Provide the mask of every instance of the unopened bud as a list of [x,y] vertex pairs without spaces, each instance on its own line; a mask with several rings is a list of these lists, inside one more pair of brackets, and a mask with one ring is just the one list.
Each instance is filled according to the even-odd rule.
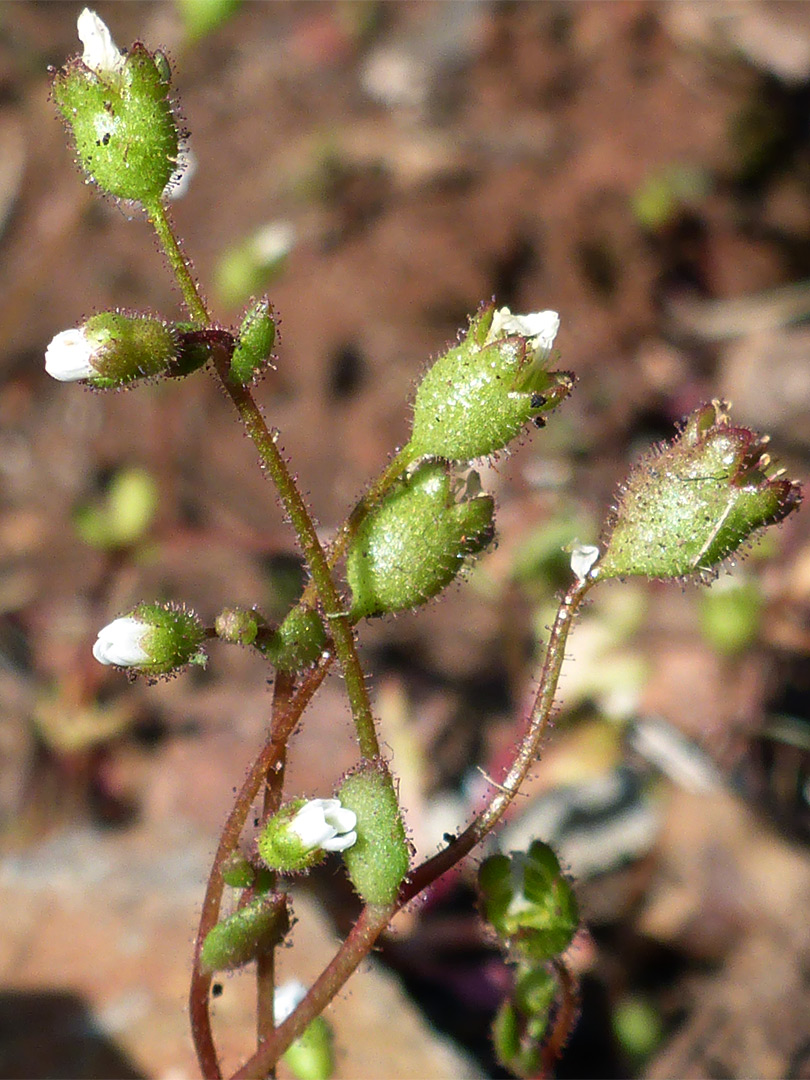
[[725,405],[717,401],[701,407],[691,414],[677,438],[647,454],[634,468],[621,488],[602,558],[590,576],[602,578],[636,575],[660,578],[684,577],[693,574],[705,575],[740,547],[755,530],[782,520],[801,503],[801,486],[777,473],[765,449],[767,439],[746,428],[731,426]]
[[134,44],[128,53],[122,53],[116,46],[107,27],[97,15],[85,8],[79,17],[78,32],[84,46],[83,56],[74,58],[54,76],[53,90],[55,101],[72,133],[81,166],[101,189],[117,197],[149,204],[160,198],[178,167],[179,135],[168,98],[168,81],[165,57],[152,55],[141,43]]
[[103,312],[89,318],[81,327],[60,332],[52,340],[46,349],[45,364],[46,372],[59,381],[86,381],[97,388],[116,388],[138,379],[157,375],[169,369],[178,356],[177,338],[172,329],[160,320],[146,316],[109,312]]
[[437,360],[424,377],[416,393],[412,434],[410,444],[415,456],[434,456],[456,461],[466,461],[494,454],[508,445],[531,419],[542,426],[543,414],[551,410],[569,394],[574,381],[568,373],[546,371],[545,366],[560,322],[556,312],[549,311],[523,316],[513,316],[506,307],[496,312],[493,305],[486,305],[471,319],[469,329],[462,341]]
[[286,897],[278,894],[266,893],[255,898],[218,924],[207,934],[201,951],[200,962],[203,971],[210,972],[238,969],[279,943],[289,929],[289,916]]
[[398,483],[375,510],[363,522],[351,542],[347,557],[346,572],[353,598],[351,613],[353,619],[400,611],[420,605],[436,595],[450,583],[463,568],[467,557],[480,551],[492,540],[494,504],[491,495],[481,495],[459,502],[455,502],[448,465],[430,460]]
[[133,612],[112,622],[99,631],[97,640],[93,648],[93,655],[100,663],[128,668],[140,674],[153,675],[165,674],[191,663],[205,665],[206,657],[201,647],[205,634],[198,617],[186,609],[172,605],[140,604]]
[[273,346],[275,342],[276,326],[272,311],[272,307],[266,298],[256,302],[247,310],[240,328],[237,342],[232,358],[229,376],[232,381],[244,386],[254,382],[261,373],[271,366]]
[[408,846],[392,778],[386,767],[380,762],[363,764],[343,781],[338,792],[342,805],[356,814],[357,842],[342,854],[350,878],[359,895],[367,903],[386,905],[394,900],[409,867]]

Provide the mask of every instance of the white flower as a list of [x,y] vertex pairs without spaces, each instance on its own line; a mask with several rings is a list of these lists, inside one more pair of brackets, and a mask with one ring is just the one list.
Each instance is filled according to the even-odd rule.
[[54,337],[46,349],[45,360],[45,368],[47,373],[57,380],[67,382],[85,379],[97,373],[91,361],[97,354],[97,348],[87,337],[83,328],[62,331]]
[[105,665],[115,665],[123,667],[137,667],[149,662],[151,658],[143,646],[145,635],[152,629],[150,625],[130,616],[117,618],[99,631],[97,639],[93,647],[93,654],[96,660]]
[[297,835],[308,850],[322,849],[326,851],[337,852],[345,850],[353,845],[357,841],[356,824],[356,813],[341,806],[340,799],[316,799],[306,802],[290,821],[288,828]]
[[550,351],[559,328],[560,320],[557,312],[550,310],[524,315],[514,315],[505,307],[495,311],[490,329],[485,343],[489,344],[505,336],[517,335],[529,338],[528,347],[537,355],[541,353],[546,354]]
[[583,545],[578,543],[572,548],[570,564],[572,571],[580,581],[585,580],[589,575],[592,568],[598,559],[600,554],[599,548],[594,545]]
[[294,1011],[306,995],[307,991],[306,987],[297,980],[291,980],[275,988],[273,1006],[275,1027],[280,1026]]
[[84,8],[78,17],[77,24],[78,35],[84,47],[82,61],[86,66],[100,76],[118,75],[124,67],[125,56],[116,46],[108,28],[98,15],[88,8]]

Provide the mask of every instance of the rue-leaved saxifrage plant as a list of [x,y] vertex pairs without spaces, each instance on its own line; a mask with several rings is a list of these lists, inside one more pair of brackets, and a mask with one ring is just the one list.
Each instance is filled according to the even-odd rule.
[[[222,328],[206,308],[167,211],[167,201],[181,181],[189,150],[171,100],[171,71],[165,56],[138,43],[122,53],[102,21],[86,8],[77,21],[84,52],[54,74],[53,97],[71,135],[80,167],[102,192],[141,210],[151,223],[185,300],[188,321],[173,323],[146,313],[107,310],[56,336],[46,350],[46,371],[56,379],[106,389],[206,370],[223,386],[287,512],[309,572],[309,584],[282,623],[273,626],[254,608],[228,608],[208,625],[182,605],[143,602],[102,628],[92,652],[98,661],[152,677],[206,662],[205,643],[213,639],[257,649],[276,670],[269,731],[223,829],[207,888],[195,950],[190,1001],[193,1034],[203,1075],[221,1076],[208,1005],[213,973],[256,963],[259,1045],[235,1077],[265,1077],[282,1055],[298,1075],[327,1078],[332,1070],[331,1033],[321,1014],[399,909],[482,842],[512,803],[541,746],[555,696],[568,633],[585,596],[599,581],[636,575],[662,579],[706,578],[755,531],[783,519],[800,503],[800,487],[773,468],[762,437],[732,424],[722,402],[697,408],[672,442],[649,453],[633,468],[621,490],[599,546],[578,546],[571,557],[572,578],[550,632],[535,700],[512,762],[487,805],[437,855],[414,867],[390,761],[381,753],[354,630],[365,619],[417,607],[439,594],[494,539],[495,506],[469,465],[507,449],[531,420],[538,428],[573,389],[573,376],[547,367],[560,319],[551,310],[521,317],[487,302],[470,319],[466,333],[428,369],[415,391],[411,434],[325,547],[278,445],[279,432],[267,426],[251,390],[274,360],[275,316],[266,296],[251,302],[237,329]],[[535,1075],[552,1064],[574,1021],[574,984],[562,957],[579,925],[574,896],[552,851],[538,839],[526,851],[492,856],[479,868],[481,911],[514,964],[514,985],[492,1028],[501,1062],[518,1075]],[[332,853],[339,853],[364,908],[332,962],[310,988],[274,988],[272,957],[292,925],[289,881]],[[343,674],[357,736],[358,762],[328,796],[311,800],[282,792],[286,742],[335,659]],[[259,839],[243,850],[242,835],[253,800],[265,789]],[[233,892],[232,914],[220,917],[225,888]]]

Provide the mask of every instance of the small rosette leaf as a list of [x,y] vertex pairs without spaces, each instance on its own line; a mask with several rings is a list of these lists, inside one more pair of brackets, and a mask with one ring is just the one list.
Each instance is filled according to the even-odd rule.
[[427,461],[394,487],[381,504],[364,520],[350,544],[347,556],[346,571],[353,598],[350,617],[354,620],[413,608],[434,597],[450,583],[463,568],[468,557],[479,552],[490,543],[493,536],[494,501],[490,495],[480,495],[457,502],[453,492],[449,467],[443,462]]
[[534,841],[526,852],[512,852],[488,857],[480,866],[478,882],[483,917],[490,923],[513,956],[536,963],[550,960],[564,951],[572,940],[579,923],[577,904],[570,885],[562,874],[557,857],[549,846],[539,841]]
[[723,403],[715,402],[699,408],[687,418],[680,434],[670,443],[651,451],[635,466],[620,491],[601,559],[591,576],[602,578],[636,575],[662,579],[711,574],[717,565],[736,551],[756,530],[783,520],[801,501],[801,487],[775,470],[766,449],[767,439],[746,428],[732,426]]
[[555,408],[570,392],[574,383],[571,374],[546,370],[546,365],[559,324],[558,314],[550,311],[515,317],[505,308],[495,312],[494,305],[486,305],[472,319],[463,340],[437,360],[422,379],[415,396],[413,426],[410,446],[415,457],[435,456],[454,461],[466,461],[494,454],[506,447],[530,420],[542,427],[543,414]]

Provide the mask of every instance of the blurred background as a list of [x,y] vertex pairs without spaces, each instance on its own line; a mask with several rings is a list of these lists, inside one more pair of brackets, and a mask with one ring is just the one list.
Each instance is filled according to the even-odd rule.
[[[117,43],[166,48],[198,168],[172,211],[205,292],[223,326],[237,326],[248,298],[267,290],[281,318],[278,366],[257,391],[327,537],[408,431],[408,399],[418,375],[483,301],[561,313],[558,365],[578,375],[575,395],[515,452],[479,470],[498,503],[499,541],[459,587],[418,614],[369,623],[360,634],[384,741],[395,756],[412,842],[426,856],[469,817],[505,763],[516,740],[572,540],[594,542],[628,462],[703,400],[729,398],[735,419],[771,433],[773,450],[794,478],[806,477],[810,445],[810,6],[775,2],[659,3],[201,3],[98,3]],[[180,302],[143,217],[98,196],[79,175],[49,96],[47,69],[77,52],[77,4],[21,2],[0,6],[0,906],[0,1077],[181,1077],[196,1074],[185,1005],[193,932],[218,831],[268,722],[270,673],[260,657],[220,645],[207,667],[152,687],[95,664],[89,651],[98,628],[142,599],[185,600],[209,623],[225,603],[256,604],[272,619],[285,613],[303,579],[291,533],[223,397],[206,375],[105,395],[46,378],[43,353],[53,334],[114,306],[180,317]],[[709,589],[632,582],[599,590],[573,636],[555,728],[519,808],[497,841],[505,851],[536,835],[552,842],[575,881],[586,927],[566,957],[582,979],[582,1017],[558,1069],[561,1077],[809,1077],[810,867],[810,525],[805,511],[754,545]],[[491,1058],[485,1031],[509,983],[509,969],[475,917],[472,862],[398,920],[382,949],[333,1008],[339,1078],[509,1076]],[[292,743],[288,790],[323,797],[356,759],[340,679],[329,678]],[[282,952],[282,976],[309,980],[321,969],[356,909],[333,863],[297,886],[294,949]],[[227,977],[214,1007],[228,1067],[248,1054],[253,1032],[251,978]]]

